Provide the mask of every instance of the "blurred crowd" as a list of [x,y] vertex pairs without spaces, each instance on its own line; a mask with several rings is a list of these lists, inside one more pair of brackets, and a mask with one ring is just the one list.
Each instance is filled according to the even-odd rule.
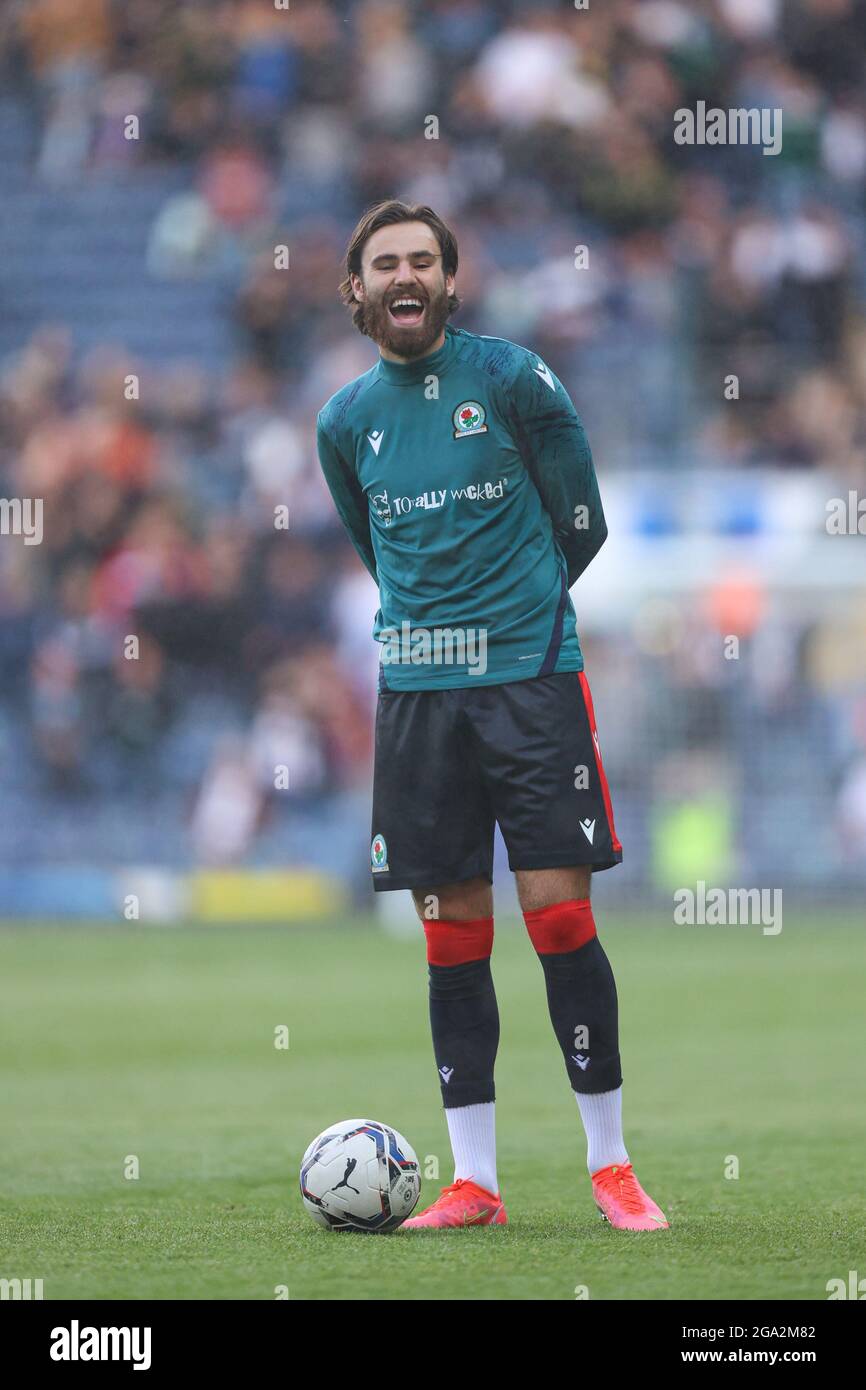
[[[586,423],[600,471],[750,467],[825,470],[835,487],[866,488],[866,349],[864,225],[866,178],[866,4],[859,0],[595,0],[586,9],[540,0],[293,0],[288,9],[260,0],[9,0],[0,13],[3,88],[33,124],[28,180],[98,199],[147,173],[171,171],[141,270],[155,282],[207,282],[232,332],[223,368],[136,358],[105,323],[103,348],[81,353],[64,318],[36,324],[0,366],[0,492],[45,499],[45,539],[40,547],[0,546],[0,674],[7,742],[28,744],[19,783],[55,798],[151,796],[172,781],[199,859],[241,859],[278,802],[273,768],[287,766],[289,800],[363,788],[369,776],[377,651],[369,638],[376,591],[341,533],[314,456],[315,412],[334,390],[374,363],[376,347],[354,331],[335,294],[348,233],[367,204],[390,194],[430,204],[454,226],[461,250],[459,326],[531,344],[568,384]],[[783,109],[783,149],[675,144],[673,112],[696,105]],[[289,530],[275,526],[275,509],[289,506]],[[588,269],[575,267],[576,247],[588,247]],[[275,264],[275,246],[286,246],[290,268]],[[740,382],[736,401],[724,396],[731,375]]]

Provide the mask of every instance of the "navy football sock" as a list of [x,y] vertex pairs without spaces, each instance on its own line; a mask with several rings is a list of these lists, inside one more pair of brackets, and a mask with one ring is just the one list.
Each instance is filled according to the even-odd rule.
[[525,922],[544,972],[551,1021],[564,1058],[570,1084],[575,1092],[594,1093],[613,1091],[623,1083],[618,1042],[618,1003],[612,967],[598,938],[588,899],[566,901],[541,909],[524,913]]
[[491,1102],[495,1099],[494,1068],[500,1033],[499,1014],[490,965],[493,930],[492,917],[470,922],[433,922],[424,924],[428,942],[429,1006],[434,1049],[443,1103],[446,1108]]

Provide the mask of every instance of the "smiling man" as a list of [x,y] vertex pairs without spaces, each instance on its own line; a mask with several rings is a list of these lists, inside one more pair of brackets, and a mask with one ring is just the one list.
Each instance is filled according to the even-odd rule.
[[608,535],[590,450],[579,416],[561,382],[536,354],[505,339],[474,335],[447,323],[460,304],[455,292],[458,252],[454,235],[431,208],[389,200],[368,209],[349,241],[341,293],[358,329],[379,345],[377,365],[333,395],[318,415],[318,456],[338,512],[381,597],[373,634],[382,645],[376,725],[371,858],[374,890],[410,889],[426,934],[433,1047],[455,1164],[454,1181],[405,1228],[506,1224],[496,1168],[494,1070],[500,1020],[490,967],[493,939],[492,871],[495,824],[500,825],[529,935],[544,970],[550,1016],[586,1132],[593,1194],[603,1216],[619,1229],[653,1230],[669,1224],[635,1177],[622,1135],[617,999],[612,969],[597,934],[590,902],[590,874],[616,865],[621,856],[569,591]]

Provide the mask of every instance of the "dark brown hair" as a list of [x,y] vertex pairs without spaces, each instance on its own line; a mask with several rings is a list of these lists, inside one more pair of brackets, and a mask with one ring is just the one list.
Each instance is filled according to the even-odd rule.
[[[363,248],[370,236],[383,226],[416,221],[425,223],[436,235],[442,257],[443,276],[456,273],[458,266],[458,251],[456,239],[448,227],[429,206],[418,204],[407,204],[395,199],[387,199],[372,206],[364,213],[351,235],[346,252],[346,277],[339,286],[339,294],[343,304],[349,307],[354,305],[353,322],[360,332],[366,332],[363,326],[364,308],[355,297],[350,278],[352,273],[360,276]],[[449,314],[453,314],[460,306],[460,300],[455,293],[449,296]]]

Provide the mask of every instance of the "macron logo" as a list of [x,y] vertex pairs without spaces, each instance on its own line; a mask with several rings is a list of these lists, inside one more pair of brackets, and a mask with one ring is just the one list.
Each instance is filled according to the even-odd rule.
[[383,430],[373,430],[367,437],[376,455],[378,456],[383,434]]
[[585,1057],[580,1054],[576,1054],[572,1056],[572,1060],[584,1071],[586,1070],[591,1060],[589,1057]]
[[586,837],[590,844],[593,843],[595,824],[596,824],[595,819],[591,820],[588,818],[580,822],[580,825]]
[[443,1066],[438,1069],[441,1076],[446,1084],[450,1081],[450,1078],[453,1073],[453,1069],[446,1066]]
[[534,369],[536,373],[552,391],[556,390],[549,368],[539,359],[538,364]]

